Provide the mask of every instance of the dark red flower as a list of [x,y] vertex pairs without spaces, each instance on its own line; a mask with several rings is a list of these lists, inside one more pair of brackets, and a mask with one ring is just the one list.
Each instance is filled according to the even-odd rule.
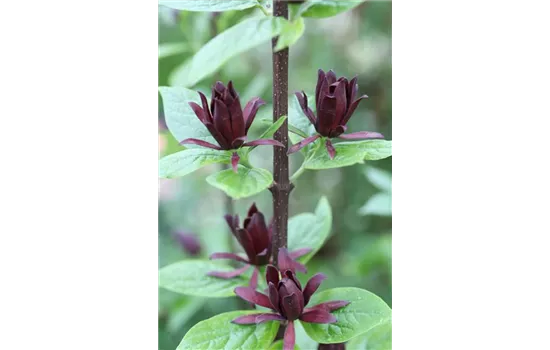
[[305,115],[314,126],[318,134],[304,139],[290,148],[288,154],[296,152],[308,144],[313,142],[320,137],[326,137],[326,147],[331,159],[333,159],[336,153],[330,139],[337,137],[343,139],[376,139],[385,138],[382,134],[375,132],[364,131],[347,134],[343,134],[347,129],[346,125],[357,107],[361,100],[369,96],[363,95],[357,98],[358,86],[356,76],[350,82],[344,77],[336,78],[335,74],[331,69],[327,74],[321,69],[319,69],[315,97],[317,118],[308,106],[308,100],[306,95],[302,90],[301,95],[298,91],[295,94]]
[[345,350],[346,348],[345,343],[335,343],[333,344],[319,344],[318,349],[319,350]]
[[[253,98],[248,102],[243,111],[240,102],[239,97],[230,80],[226,88],[223,83],[218,81],[214,86],[212,90],[212,98],[209,106],[205,95],[198,91],[201,99],[202,107],[194,102],[189,102],[189,104],[200,121],[203,123],[219,145],[216,145],[205,141],[193,138],[189,138],[180,142],[180,144],[194,144],[218,150],[235,150],[241,147],[264,145],[270,145],[284,147],[283,143],[270,139],[262,139],[246,142],[247,133],[253,121],[260,106],[266,103],[258,97]],[[237,152],[234,152],[231,161],[233,168],[236,172],[239,159]]]
[[198,239],[196,235],[190,232],[182,231],[176,231],[174,234],[175,237],[185,251],[194,257],[200,253],[201,249],[200,241]]
[[[285,350],[290,350],[294,349],[295,340],[294,321],[298,319],[303,322],[314,323],[334,323],[338,320],[330,312],[341,308],[349,304],[349,301],[338,300],[322,303],[306,309],[311,297],[326,277],[322,272],[315,275],[302,287],[291,267],[284,260],[279,262],[279,269],[269,264],[266,270],[266,281],[269,287],[267,296],[249,287],[237,287],[234,293],[246,301],[274,310],[276,313],[267,313],[253,314],[238,317],[231,322],[239,324],[256,324],[267,321],[276,320],[287,323],[283,342]],[[278,256],[287,255],[285,250],[281,249]]]
[[[270,263],[272,248],[272,225],[267,226],[264,215],[257,208],[254,202],[248,211],[248,215],[243,224],[243,228],[239,228],[239,220],[238,215],[232,216],[227,214],[225,218],[233,234],[245,251],[247,259],[233,253],[215,253],[210,256],[211,259],[229,259],[244,263],[243,267],[230,272],[212,271],[207,275],[223,278],[232,278],[242,274],[247,271],[250,267],[254,266],[254,271],[250,282],[250,286],[255,289],[257,285],[258,271],[257,266],[264,266]],[[296,270],[303,272],[307,271],[305,266],[293,260],[310,252],[312,249],[304,248],[292,252],[282,257],[286,264],[291,267],[293,271]],[[288,256],[289,261],[285,260]]]

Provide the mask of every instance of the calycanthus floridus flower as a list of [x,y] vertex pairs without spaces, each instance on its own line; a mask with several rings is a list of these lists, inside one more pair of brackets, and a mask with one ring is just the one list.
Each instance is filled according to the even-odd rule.
[[376,132],[364,131],[344,134],[347,128],[346,125],[362,99],[367,98],[367,95],[363,95],[357,98],[358,86],[356,76],[350,82],[344,77],[336,78],[335,74],[331,69],[327,74],[321,69],[319,69],[315,97],[317,118],[308,106],[308,99],[306,94],[302,90],[301,95],[298,91],[295,94],[304,113],[316,130],[317,134],[304,139],[290,148],[288,154],[296,152],[305,146],[313,142],[322,136],[328,138],[326,141],[326,147],[331,160],[335,157],[336,151],[330,140],[332,138],[349,139],[380,139],[385,137],[381,134]]
[[[225,219],[230,227],[231,231],[245,251],[247,257],[245,258],[233,253],[215,253],[210,256],[210,259],[229,259],[244,263],[244,266],[235,270],[226,272],[218,271],[209,272],[207,275],[226,279],[233,278],[242,274],[252,267],[254,268],[249,284],[251,288],[256,289],[258,280],[258,266],[264,266],[270,263],[272,248],[272,224],[267,227],[264,215],[259,211],[254,202],[248,211],[248,215],[243,224],[243,228],[239,228],[239,220],[238,216],[225,215]],[[310,252],[310,248],[302,248],[294,251],[288,254],[288,260],[287,265],[294,269],[304,273],[307,271],[305,266],[293,260]]]
[[269,287],[269,296],[263,294],[250,287],[239,287],[235,288],[235,294],[246,301],[274,310],[274,313],[262,313],[240,316],[231,322],[238,324],[255,324],[274,320],[286,323],[286,329],[284,335],[283,350],[294,350],[295,338],[294,321],[298,319],[303,322],[312,323],[337,323],[336,317],[330,313],[349,304],[349,301],[339,300],[321,303],[306,309],[312,295],[319,287],[322,281],[327,278],[324,274],[319,273],[310,278],[303,289],[288,261],[290,259],[282,248],[279,253],[279,269],[269,264],[266,270],[266,281]]
[[[262,139],[246,142],[247,137],[247,133],[253,121],[260,106],[266,104],[261,98],[255,97],[250,100],[242,111],[238,94],[234,88],[231,80],[226,87],[219,81],[213,86],[210,107],[204,93],[198,92],[201,98],[202,108],[196,102],[189,102],[189,104],[200,121],[202,122],[219,145],[216,145],[205,141],[193,138],[189,138],[180,142],[181,145],[188,144],[194,144],[217,150],[236,150],[241,147],[265,145],[284,147],[283,143],[270,139]],[[239,160],[238,152],[233,152],[231,159],[233,169],[236,173]]]

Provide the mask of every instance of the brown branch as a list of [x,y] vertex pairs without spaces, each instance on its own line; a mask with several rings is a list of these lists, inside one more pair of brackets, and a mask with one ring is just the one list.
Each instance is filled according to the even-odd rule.
[[[286,120],[275,134],[274,139],[284,144],[286,147],[274,147],[273,167],[274,171],[274,182],[270,189],[273,196],[274,228],[272,256],[275,264],[278,262],[278,250],[282,247],[287,247],[287,239],[289,196],[293,186],[290,182],[289,177],[289,165],[287,153],[288,149],[288,124]],[[273,81],[273,122],[276,122],[280,117],[288,114],[288,58],[289,52],[288,48],[275,53],[275,48],[278,38],[272,39]],[[288,19],[288,4],[286,1],[274,0],[273,15]]]

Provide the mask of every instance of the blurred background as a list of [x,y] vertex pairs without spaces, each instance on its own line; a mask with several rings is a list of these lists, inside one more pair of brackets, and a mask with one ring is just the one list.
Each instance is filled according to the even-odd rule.
[[[378,295],[392,306],[391,279],[391,158],[338,169],[305,172],[298,180],[290,198],[290,215],[313,211],[321,195],[328,196],[333,212],[332,234],[327,243],[308,264],[308,275],[299,274],[301,282],[319,271],[329,276],[319,289],[347,286],[364,288]],[[289,93],[303,89],[310,95],[315,89],[318,69],[333,69],[337,76],[351,77],[358,75],[359,93],[368,95],[369,99],[362,101],[348,125],[348,131],[379,131],[391,141],[391,1],[369,1],[345,13],[325,19],[305,18],[306,29],[304,35],[290,48]],[[224,194],[206,183],[205,177],[221,168],[216,164],[201,169],[181,179],[159,180],[159,268],[182,259],[203,258],[214,252],[228,251],[233,239],[223,218],[228,204]],[[218,13],[176,11],[159,5],[159,86],[170,86],[170,75],[215,35],[259,11],[254,9]],[[231,79],[240,95],[242,106],[252,97],[259,96],[269,103],[260,109],[249,134],[251,139],[258,137],[267,126],[260,120],[272,118],[271,99],[271,43],[266,43],[232,59],[215,75],[198,83],[193,89],[203,91],[209,98],[211,87],[217,79],[225,83]],[[174,350],[191,326],[218,313],[240,309],[241,305],[236,298],[205,299],[183,296],[159,288],[159,350]],[[256,196],[232,202],[236,213],[242,218],[253,201],[270,220],[272,211],[271,192],[265,191]],[[162,102],[159,94],[159,157],[182,150],[167,129],[164,122]],[[251,163],[258,167],[272,170],[272,147],[258,147],[251,155]],[[299,152],[291,156],[291,174],[299,167],[303,159]],[[201,248],[181,244],[190,241],[189,237],[196,237]],[[305,350],[308,342],[297,333],[297,342]]]

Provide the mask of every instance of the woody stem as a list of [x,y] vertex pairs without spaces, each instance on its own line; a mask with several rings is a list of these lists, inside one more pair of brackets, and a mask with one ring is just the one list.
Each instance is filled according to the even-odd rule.
[[[277,264],[279,248],[287,246],[288,211],[289,203],[289,196],[293,186],[289,179],[289,165],[287,153],[288,149],[288,124],[286,120],[274,135],[274,139],[285,145],[285,147],[273,147],[274,153],[273,161],[274,177],[274,183],[270,188],[273,198],[274,226],[273,243],[273,250],[272,251],[274,263]],[[272,40],[273,82],[273,122],[276,122],[280,117],[288,115],[288,58],[289,52],[288,48],[275,52],[275,48],[278,38],[278,36]],[[280,0],[273,0],[273,15],[288,19],[288,2]]]

